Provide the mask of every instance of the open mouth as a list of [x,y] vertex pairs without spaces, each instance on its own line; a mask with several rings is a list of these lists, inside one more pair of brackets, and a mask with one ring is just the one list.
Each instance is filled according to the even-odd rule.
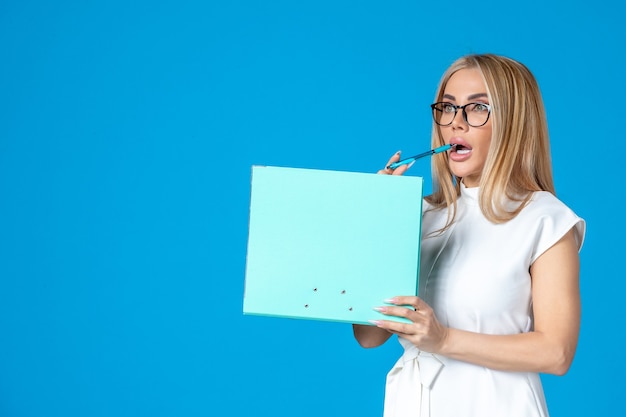
[[469,154],[471,152],[471,148],[466,147],[460,144],[456,144],[453,151],[461,155]]

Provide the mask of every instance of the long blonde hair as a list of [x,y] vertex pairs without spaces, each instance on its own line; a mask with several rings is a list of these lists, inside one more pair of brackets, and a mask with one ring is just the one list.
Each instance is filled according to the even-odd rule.
[[[448,81],[453,74],[461,69],[477,69],[482,75],[492,109],[492,137],[489,151],[480,180],[479,205],[486,218],[493,223],[503,223],[515,217],[529,201],[534,191],[548,191],[555,194],[550,156],[549,137],[546,116],[542,98],[536,79],[526,66],[508,57],[490,54],[464,56],[455,61],[443,74],[436,95],[435,102],[441,101]],[[448,207],[448,219],[442,231],[452,224],[456,215],[456,202],[459,195],[461,178],[456,177],[449,169],[447,152],[433,156],[432,166],[433,193],[425,199],[436,208]],[[433,122],[432,147],[444,146],[440,127]]]

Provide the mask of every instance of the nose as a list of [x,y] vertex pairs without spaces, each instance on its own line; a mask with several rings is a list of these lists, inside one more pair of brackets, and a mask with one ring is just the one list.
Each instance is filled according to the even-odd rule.
[[453,120],[451,124],[452,128],[454,129],[463,128],[467,128],[468,124],[465,119],[463,113],[464,109],[460,108],[459,108],[454,116]]

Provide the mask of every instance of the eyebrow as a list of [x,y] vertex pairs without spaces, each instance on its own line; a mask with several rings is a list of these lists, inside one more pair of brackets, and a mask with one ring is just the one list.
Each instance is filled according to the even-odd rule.
[[[486,93],[477,93],[475,94],[470,95],[466,98],[469,100],[472,100],[480,98],[486,98],[488,97]],[[452,95],[448,94],[444,94],[443,97],[444,98],[449,99],[454,101],[457,99]]]

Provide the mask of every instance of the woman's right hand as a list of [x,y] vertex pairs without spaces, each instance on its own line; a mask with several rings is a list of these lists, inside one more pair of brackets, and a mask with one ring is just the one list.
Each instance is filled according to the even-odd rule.
[[[353,330],[355,338],[362,347],[369,348],[380,346],[384,343],[391,337],[392,333],[387,330],[377,326],[357,324],[353,324]],[[398,151],[390,158],[385,167],[377,172],[378,174],[389,175],[401,175],[405,173],[410,166],[410,164],[401,166],[395,169],[396,170],[386,168],[391,164],[400,160],[401,151]]]
[[389,165],[400,160],[401,155],[401,151],[398,151],[390,158],[385,167],[377,172],[378,174],[389,175],[403,175],[407,171],[411,164],[402,165],[395,169],[387,168]]

